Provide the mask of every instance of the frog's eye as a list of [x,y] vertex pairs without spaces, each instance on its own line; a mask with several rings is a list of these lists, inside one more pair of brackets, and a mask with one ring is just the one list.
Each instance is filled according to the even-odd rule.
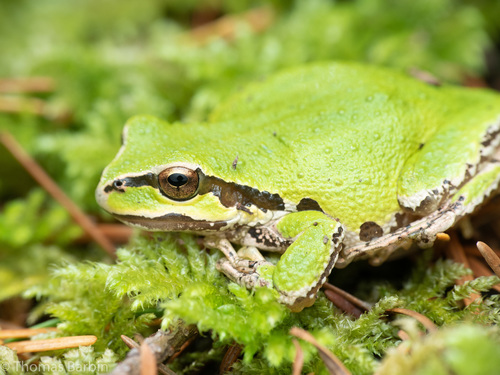
[[199,182],[199,177],[197,172],[191,169],[184,167],[169,167],[161,172],[158,176],[159,183],[162,193],[171,199],[180,201],[192,198],[197,193]]

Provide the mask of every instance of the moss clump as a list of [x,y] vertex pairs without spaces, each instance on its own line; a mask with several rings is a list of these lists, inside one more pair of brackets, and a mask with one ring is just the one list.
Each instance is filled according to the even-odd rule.
[[467,324],[456,326],[450,326],[423,337],[417,336],[388,352],[376,374],[381,375],[394,375],[399,374],[418,375],[422,374],[447,375],[451,373],[459,375],[492,375],[497,374],[500,367],[500,337],[498,329],[486,328],[482,326]]
[[[410,0],[292,1],[237,1],[228,0],[190,1],[155,0],[140,2],[85,0],[70,2],[63,0],[27,1],[0,1],[0,69],[2,77],[48,77],[54,84],[43,92],[8,93],[8,100],[39,105],[40,112],[0,110],[0,131],[10,131],[82,208],[104,221],[111,219],[99,211],[93,196],[101,171],[117,152],[123,123],[134,114],[149,114],[171,121],[202,121],[220,101],[249,81],[254,81],[283,68],[320,60],[356,60],[406,70],[413,67],[429,71],[444,81],[461,81],[468,76],[481,76],[486,66],[483,52],[498,43],[500,10],[498,2],[462,0],[418,1]],[[351,290],[363,292],[375,307],[357,320],[339,313],[321,293],[315,306],[294,315],[276,302],[274,290],[260,289],[252,293],[230,282],[214,269],[221,254],[200,249],[193,237],[168,234],[149,239],[139,238],[118,252],[119,262],[113,265],[91,245],[75,244],[79,231],[60,207],[50,202],[7,152],[0,147],[0,300],[22,294],[40,301],[32,311],[32,322],[46,312],[60,319],[61,334],[94,334],[99,338],[92,364],[110,347],[122,358],[127,350],[118,335],[151,334],[150,322],[161,316],[164,328],[180,319],[197,325],[210,342],[210,348],[198,347],[180,357],[172,364],[178,373],[189,372],[221,357],[225,345],[234,341],[244,346],[244,361],[236,365],[234,373],[289,373],[295,351],[288,331],[294,324],[312,332],[318,340],[329,347],[354,374],[370,374],[378,368],[380,357],[400,343],[396,327],[386,318],[386,309],[396,307],[411,308],[431,318],[439,326],[469,322],[487,325],[498,324],[499,298],[485,292],[499,279],[482,277],[458,287],[453,283],[469,271],[448,261],[432,264],[426,256],[413,269],[411,278],[385,276],[385,282],[375,282],[363,273],[350,284]],[[223,17],[233,22],[230,39],[214,33],[200,41],[192,27]],[[257,32],[248,21],[239,21],[236,12],[249,12],[256,5],[268,6],[260,14],[273,20]],[[324,373],[325,369],[312,347],[302,342],[306,360],[305,371]],[[473,291],[483,293],[482,299],[463,309],[460,300]],[[47,361],[65,361],[56,355]]]
[[[131,335],[135,332],[146,334],[151,331],[145,324],[155,317],[154,312],[163,319],[163,327],[168,328],[181,319],[186,323],[197,325],[200,331],[211,336],[215,350],[236,341],[244,347],[244,358],[238,369],[244,373],[257,373],[261,371],[289,372],[296,353],[289,334],[290,327],[298,326],[308,330],[322,343],[332,350],[354,374],[371,374],[378,366],[379,358],[399,343],[398,329],[388,318],[386,310],[398,307],[408,308],[426,315],[439,326],[469,322],[480,324],[494,324],[498,319],[498,296],[485,294],[481,302],[477,302],[464,309],[460,302],[467,293],[486,291],[499,281],[497,277],[479,278],[460,286],[455,286],[455,280],[471,272],[462,266],[449,261],[440,261],[433,265],[424,253],[413,274],[400,290],[384,283],[377,286],[378,296],[372,309],[357,319],[339,313],[321,293],[315,304],[299,313],[292,313],[276,301],[276,292],[264,287],[251,292],[229,281],[215,269],[215,263],[222,254],[200,249],[193,237],[188,235],[163,234],[150,238],[138,238],[131,244],[118,252],[118,264],[106,265],[97,263],[72,265],[55,269],[49,283],[31,289],[26,295],[42,297],[45,310],[62,321],[59,326],[65,334],[95,334],[99,339],[96,348],[101,351],[108,346],[121,355],[126,350],[119,340],[119,334]],[[324,367],[310,344],[302,343],[308,371],[316,371]],[[173,365],[179,372],[186,364],[185,359],[179,358]],[[200,358],[214,358],[209,349],[199,351]]]

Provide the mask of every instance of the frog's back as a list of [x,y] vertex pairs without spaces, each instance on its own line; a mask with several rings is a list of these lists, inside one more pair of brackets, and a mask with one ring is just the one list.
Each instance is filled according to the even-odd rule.
[[[314,199],[324,211],[339,218],[349,226],[357,227],[365,221],[387,222],[390,215],[399,210],[397,198],[398,178],[407,160],[428,142],[442,129],[458,119],[466,127],[462,113],[467,111],[467,101],[485,107],[497,104],[496,111],[490,110],[480,119],[469,116],[472,121],[484,121],[484,128],[500,111],[498,97],[486,92],[465,92],[461,89],[434,87],[401,74],[380,68],[345,63],[310,65],[277,75],[266,82],[253,85],[224,104],[214,112],[211,121],[237,129],[230,133],[236,139],[238,133],[244,134],[253,132],[256,143],[250,146],[252,153],[245,155],[245,145],[240,145],[239,158],[242,164],[239,173],[250,176],[261,175],[264,168],[273,176],[267,190],[272,189],[296,204],[303,198]],[[471,131],[481,136],[475,122]],[[455,101],[448,96],[457,96]],[[246,155],[248,162],[242,163]]]
[[[285,201],[298,204],[305,198],[316,201],[324,212],[340,219],[348,228],[356,229],[365,222],[387,223],[400,208],[398,201],[398,179],[407,161],[421,149],[436,147],[435,143],[443,141],[435,134],[456,138],[450,146],[455,154],[471,138],[477,144],[489,124],[496,119],[500,110],[499,96],[485,91],[471,91],[458,88],[434,87],[395,72],[380,68],[348,63],[331,63],[306,66],[276,75],[263,82],[253,84],[217,108],[208,124],[172,125],[145,120],[143,125],[150,128],[144,132],[145,142],[141,142],[136,134],[138,152],[151,155],[151,162],[143,163],[143,167],[179,162],[195,163],[204,167],[204,173],[232,182],[280,195]],[[422,164],[442,163],[435,153],[428,152],[432,157]],[[439,172],[434,177],[438,179],[442,177]],[[416,185],[421,175],[416,174]],[[454,133],[455,124],[459,131]]]

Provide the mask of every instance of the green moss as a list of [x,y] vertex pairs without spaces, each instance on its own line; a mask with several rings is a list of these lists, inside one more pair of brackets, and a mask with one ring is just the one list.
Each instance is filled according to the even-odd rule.
[[81,347],[67,352],[58,359],[53,357],[43,356],[37,361],[31,362],[20,362],[15,352],[5,347],[0,346],[0,375],[18,375],[34,373],[42,375],[93,375],[109,373],[116,365],[118,357],[108,348],[103,354],[95,353],[93,347]]
[[[313,61],[336,59],[363,61],[406,70],[411,67],[427,70],[446,81],[460,81],[467,76],[480,76],[484,69],[483,52],[498,41],[499,4],[485,0],[387,1],[383,0],[234,2],[230,0],[186,1],[157,0],[141,2],[82,0],[74,3],[61,0],[32,1],[22,0],[0,2],[0,71],[2,77],[50,76],[56,83],[54,91],[19,95],[15,98],[44,100],[44,115],[0,113],[0,129],[10,131],[78,204],[89,212],[101,215],[94,200],[94,190],[102,169],[117,152],[123,123],[134,114],[151,114],[172,122],[202,120],[219,102],[244,84],[283,68]],[[456,325],[458,329],[442,336],[457,337],[457,343],[439,339],[445,347],[478,355],[467,341],[495,356],[482,328],[458,330],[463,322],[485,325],[497,325],[500,308],[499,296],[486,292],[499,279],[483,277],[456,287],[455,280],[470,272],[458,265],[441,261],[433,265],[425,255],[401,288],[399,280],[377,283],[362,274],[352,288],[375,304],[372,310],[356,320],[338,312],[321,293],[316,304],[295,315],[276,302],[274,292],[263,288],[252,293],[230,282],[215,270],[215,263],[222,255],[200,249],[191,236],[164,235],[150,239],[139,238],[118,252],[119,262],[112,265],[91,246],[75,246],[73,241],[80,233],[63,209],[37,190],[29,193],[36,185],[2,148],[0,152],[0,300],[20,294],[40,299],[32,314],[32,321],[46,313],[60,319],[61,334],[95,334],[99,338],[92,361],[97,361],[106,348],[112,348],[121,359],[127,350],[118,335],[150,334],[149,321],[161,315],[164,328],[180,319],[197,325],[204,335],[213,339],[210,348],[200,347],[178,358],[172,365],[181,374],[221,359],[225,345],[234,341],[244,345],[244,361],[235,365],[235,374],[289,373],[295,352],[288,330],[295,324],[312,332],[318,340],[329,347],[354,374],[370,374],[378,368],[380,358],[400,343],[396,327],[384,310],[401,306],[425,314],[439,326]],[[193,19],[200,15],[230,16],[266,2],[274,10],[275,19],[264,31],[254,33],[248,25],[238,24],[233,40],[215,37],[201,44],[189,34]],[[305,371],[321,374],[327,371],[311,346],[302,342],[306,360]],[[429,365],[467,367],[456,361],[452,351],[449,358],[429,356]],[[463,309],[460,300],[474,291],[483,292],[482,299]],[[8,350],[0,347],[2,364],[16,360]],[[421,344],[429,351],[432,336]],[[54,355],[49,361],[62,361],[66,358]],[[78,263],[81,258],[100,262]],[[497,362],[484,360],[484,366]]]
[[[321,293],[315,305],[296,314],[289,311],[276,301],[277,293],[264,287],[251,292],[231,282],[215,270],[215,263],[222,255],[201,250],[192,236],[165,234],[150,239],[138,238],[134,243],[118,252],[119,260],[115,265],[93,264],[70,265],[54,270],[50,282],[30,290],[27,295],[42,297],[47,312],[61,320],[59,326],[65,334],[96,334],[99,339],[96,348],[101,351],[108,346],[119,353],[124,353],[123,345],[119,343],[119,334],[131,335],[135,332],[149,333],[145,324],[155,317],[152,313],[140,314],[152,309],[160,314],[163,309],[163,327],[167,328],[181,319],[188,324],[196,324],[200,331],[211,336],[217,348],[235,341],[244,346],[244,359],[239,368],[244,373],[256,373],[264,368],[281,374],[290,370],[295,354],[289,331],[293,325],[309,330],[321,342],[332,350],[354,374],[370,374],[377,368],[379,357],[398,344],[397,327],[388,318],[386,310],[397,307],[411,309],[426,315],[439,326],[464,322],[487,324],[497,323],[499,306],[497,296],[484,295],[482,303],[473,304],[463,310],[459,302],[468,293],[486,291],[499,281],[497,277],[479,278],[460,286],[454,285],[455,280],[469,273],[464,267],[448,261],[439,262],[432,266],[427,256],[422,257],[420,263],[402,289],[398,290],[385,284],[378,287],[379,297],[372,309],[357,320],[339,313]],[[323,366],[310,345],[302,343],[308,369],[319,369]],[[211,355],[206,350],[202,357]]]
[[0,301],[20,294],[27,288],[40,283],[48,278],[47,269],[54,265],[76,260],[75,254],[71,255],[62,249],[82,234],[81,229],[71,222],[67,213],[63,208],[48,199],[45,193],[40,190],[33,190],[24,200],[18,199],[9,201],[0,213],[0,286]]
[[418,337],[402,344],[399,348],[390,350],[376,373],[381,375],[402,374],[415,375],[424,374],[446,375],[451,373],[459,375],[471,375],[475,374],[488,375],[497,374],[500,366],[500,339],[498,329],[489,329],[476,325],[465,324],[458,326],[451,326],[424,337]]

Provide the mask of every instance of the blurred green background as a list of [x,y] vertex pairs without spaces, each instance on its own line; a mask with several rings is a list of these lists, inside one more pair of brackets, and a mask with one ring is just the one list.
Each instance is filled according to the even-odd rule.
[[[121,129],[126,119],[135,114],[147,113],[169,120],[202,120],[219,101],[248,82],[285,67],[312,61],[333,59],[362,61],[408,70],[414,68],[427,71],[443,81],[461,82],[495,73],[487,71],[487,61],[498,62],[498,52],[495,48],[500,30],[500,1],[439,0],[273,1],[193,1],[152,0],[145,2],[109,0],[43,1],[3,0],[0,5],[0,78],[48,77],[52,83],[45,93],[16,94],[7,90],[1,96],[0,127],[11,131],[77,202],[89,211],[98,211],[92,194],[100,172],[112,157],[119,145]],[[2,200],[26,194],[34,185],[22,177],[18,167],[2,151],[2,170],[0,193]],[[209,28],[214,24],[224,24],[228,30]]]
[[[129,117],[138,114],[150,114],[172,121],[203,121],[215,105],[250,81],[259,79],[282,68],[320,60],[353,60],[392,67],[399,70],[427,72],[442,82],[500,87],[500,0],[312,0],[308,1],[154,0],[145,1],[119,0],[0,0],[0,131],[10,132],[81,208],[99,222],[111,221],[97,206],[94,199],[94,190],[102,170],[113,157],[119,146],[122,126]],[[28,288],[43,282],[54,265],[84,260],[108,260],[93,243],[77,241],[83,233],[71,220],[65,210],[56,203],[37,185],[4,148],[0,146],[0,298],[4,311],[10,298],[18,296]]]

